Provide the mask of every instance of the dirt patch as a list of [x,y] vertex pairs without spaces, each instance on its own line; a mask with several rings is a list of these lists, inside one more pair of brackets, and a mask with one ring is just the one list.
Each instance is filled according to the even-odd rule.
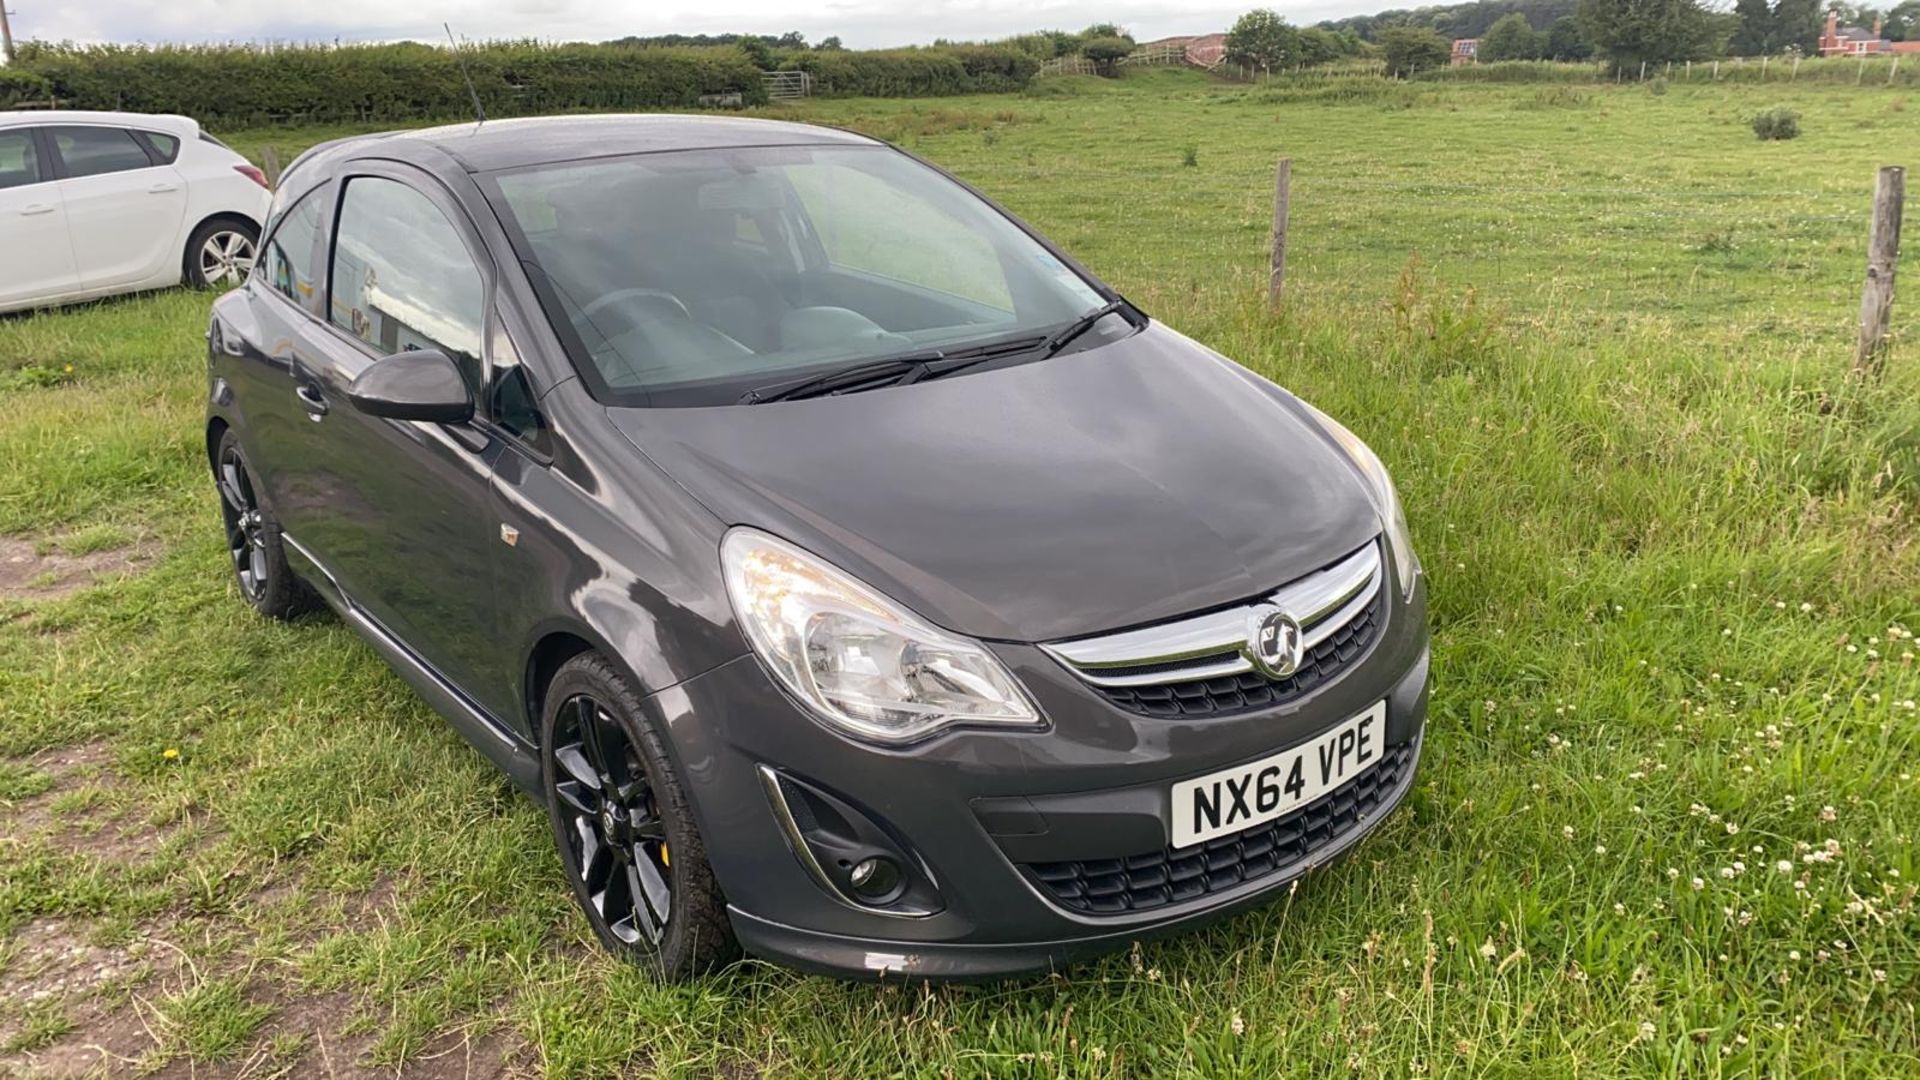
[[[130,993],[159,974],[178,969],[178,954],[158,947],[142,934],[121,945],[101,946],[89,940],[90,925],[84,921],[46,918],[33,921],[5,941],[9,959],[0,977],[0,1014],[20,1018],[39,1008],[59,1007],[70,1025],[68,1032],[48,1043],[0,1056],[0,1073],[58,1077],[120,1073],[155,1044],[152,1035],[129,1000]],[[15,1024],[6,1024],[8,1038]]]
[[0,601],[26,601],[55,599],[69,595],[99,581],[139,572],[151,566],[158,557],[158,547],[148,542],[137,542],[105,550],[90,551],[83,554],[67,554],[54,547],[19,537],[0,537]]

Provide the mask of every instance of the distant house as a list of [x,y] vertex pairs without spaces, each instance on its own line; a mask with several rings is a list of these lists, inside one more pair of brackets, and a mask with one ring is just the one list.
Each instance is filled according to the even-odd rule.
[[1479,39],[1455,39],[1452,43],[1450,62],[1454,66],[1476,63]]
[[1819,53],[1823,56],[1856,56],[1895,54],[1920,54],[1920,41],[1892,42],[1881,37],[1882,25],[1877,19],[1871,31],[1855,26],[1840,27],[1838,10],[1829,10],[1825,30],[1819,40]]

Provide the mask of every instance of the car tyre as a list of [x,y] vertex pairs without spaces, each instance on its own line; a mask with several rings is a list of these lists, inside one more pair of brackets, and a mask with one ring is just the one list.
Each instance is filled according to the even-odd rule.
[[250,272],[257,255],[259,229],[251,223],[235,217],[216,217],[201,224],[189,238],[184,254],[184,272],[186,283],[193,288],[224,288],[242,283]]
[[260,614],[285,621],[317,608],[321,601],[308,585],[293,572],[286,560],[280,525],[258,496],[259,486],[240,449],[233,430],[223,431],[215,452],[213,466],[230,566],[243,598]]
[[562,665],[547,689],[540,733],[542,786],[557,850],[574,896],[599,940],[611,951],[653,971],[662,981],[678,981],[721,967],[739,955],[723,895],[714,876],[687,797],[660,736],[641,710],[640,696],[605,657],[586,652]]

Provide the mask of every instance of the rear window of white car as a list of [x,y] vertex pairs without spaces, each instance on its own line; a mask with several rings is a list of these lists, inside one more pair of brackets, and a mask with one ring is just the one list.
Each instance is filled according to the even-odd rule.
[[151,132],[142,132],[141,134],[160,157],[163,164],[172,164],[177,158],[181,141],[173,135]]

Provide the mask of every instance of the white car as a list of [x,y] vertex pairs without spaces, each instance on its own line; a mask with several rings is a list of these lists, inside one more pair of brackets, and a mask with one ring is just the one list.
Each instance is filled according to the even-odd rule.
[[0,112],[0,312],[60,304],[186,283],[201,286],[239,282],[252,267],[260,227],[271,201],[265,176],[244,158],[202,131],[195,120],[178,116],[53,110]]

